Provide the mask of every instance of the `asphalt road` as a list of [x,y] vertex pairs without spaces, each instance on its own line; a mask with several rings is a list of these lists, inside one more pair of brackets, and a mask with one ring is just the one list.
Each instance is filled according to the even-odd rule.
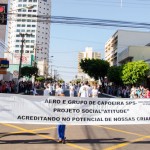
[[[0,150],[136,150],[150,150],[150,125],[129,125],[107,126],[103,126],[99,125],[93,126],[67,126],[66,131],[66,144],[57,143],[57,130],[55,125],[38,125],[16,124],[0,124]],[[100,96],[105,97],[104,94]]]

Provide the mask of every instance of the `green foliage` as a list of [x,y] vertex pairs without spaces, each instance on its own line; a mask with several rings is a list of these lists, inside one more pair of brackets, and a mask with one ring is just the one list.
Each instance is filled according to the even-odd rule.
[[63,79],[59,79],[58,82],[60,83],[64,83],[64,80]]
[[45,80],[46,79],[42,76],[38,76],[40,77],[36,77],[36,81],[40,81],[41,82]]
[[148,73],[150,69],[148,64],[143,61],[136,61],[134,62],[130,62],[124,65],[123,68],[122,75],[122,79],[124,84],[139,84],[146,78]]
[[37,75],[38,73],[38,68],[37,67],[25,66],[26,67],[22,67],[21,70],[21,74],[22,78],[24,76],[31,78],[29,77],[32,77],[32,75]]
[[122,70],[123,66],[111,66],[108,70],[107,76],[109,81],[112,82],[113,82],[117,85],[121,85],[123,83],[121,78],[122,74]]
[[84,60],[82,59],[80,63],[80,66],[83,71],[83,72],[87,73],[90,77],[96,79],[94,80],[98,80],[100,78],[98,77],[102,77],[104,78],[107,74],[108,69],[109,67],[109,63],[107,61],[99,59],[84,59]]

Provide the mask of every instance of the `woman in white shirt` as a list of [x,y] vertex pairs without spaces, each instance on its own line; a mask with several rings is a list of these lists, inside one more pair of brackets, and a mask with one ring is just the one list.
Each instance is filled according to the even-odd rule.
[[48,83],[46,83],[45,86],[44,94],[42,95],[46,96],[50,96],[50,89],[49,88],[50,84]]
[[98,97],[99,92],[97,86],[98,85],[94,85],[92,91],[92,97],[94,98]]

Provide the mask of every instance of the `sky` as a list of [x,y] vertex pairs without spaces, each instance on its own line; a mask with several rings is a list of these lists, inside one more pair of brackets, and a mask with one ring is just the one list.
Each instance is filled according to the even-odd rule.
[[[77,75],[78,52],[85,51],[85,47],[92,47],[93,51],[100,52],[102,57],[100,58],[104,59],[104,48],[105,44],[108,40],[118,29],[131,30],[138,31],[143,29],[129,28],[112,27],[100,26],[97,27],[93,26],[69,25],[63,24],[58,24],[52,23],[51,26],[50,49],[50,67],[52,64],[52,70],[56,70],[60,77],[67,82],[72,81],[70,80],[75,79],[75,75]],[[54,16],[77,17],[83,18],[102,19],[122,21],[138,22],[143,23],[150,23],[150,12],[150,0],[92,0],[52,0],[52,8],[51,15]],[[150,29],[144,29],[144,31],[150,31]],[[135,39],[136,41],[136,36]]]

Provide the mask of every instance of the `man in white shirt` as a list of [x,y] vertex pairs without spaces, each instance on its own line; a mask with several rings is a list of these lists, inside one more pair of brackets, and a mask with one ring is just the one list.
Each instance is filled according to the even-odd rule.
[[78,97],[90,97],[91,95],[91,91],[89,86],[88,85],[88,81],[86,81],[83,86],[81,86],[79,90]]

